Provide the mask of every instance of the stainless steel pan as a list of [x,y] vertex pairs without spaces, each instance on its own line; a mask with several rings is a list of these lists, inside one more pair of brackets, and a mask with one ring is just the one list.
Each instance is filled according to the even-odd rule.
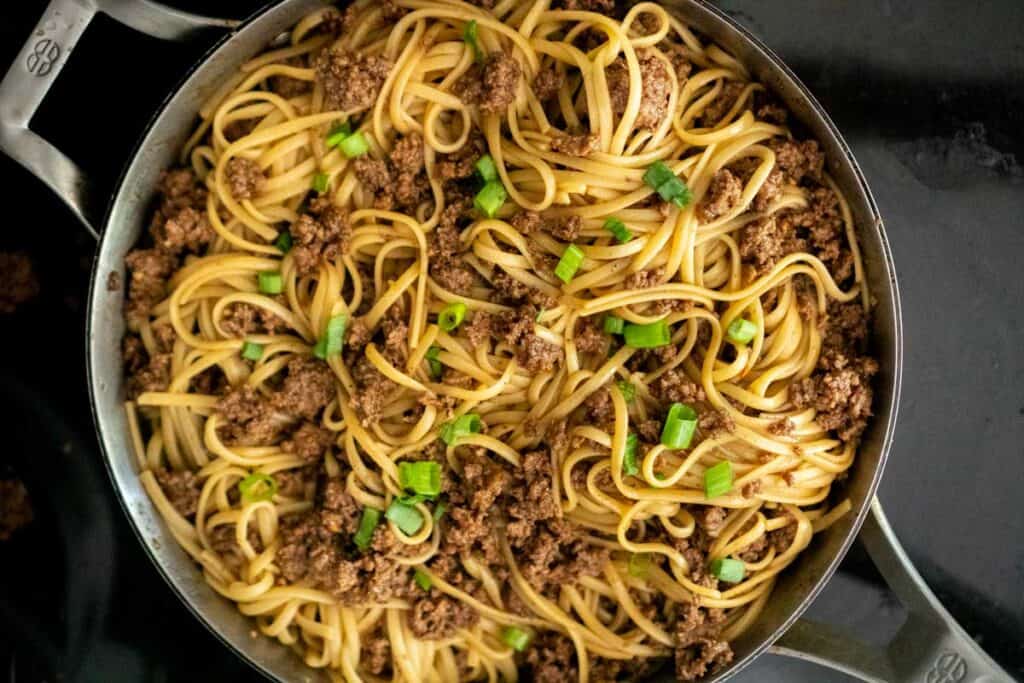
[[[176,153],[192,129],[200,102],[228,75],[310,11],[322,5],[322,0],[289,0],[267,6],[243,23],[198,17],[139,0],[53,0],[0,86],[0,148],[51,187],[99,241],[90,294],[87,334],[88,369],[95,423],[114,487],[143,545],[164,577],[198,618],[242,658],[271,678],[283,681],[325,680],[284,648],[267,639],[250,637],[251,623],[204,583],[200,571],[174,541],[139,484],[122,406],[121,338],[123,290],[111,291],[105,286],[110,273],[123,273],[123,258],[141,234],[158,173],[175,162]],[[882,370],[877,379],[876,414],[846,486],[854,512],[820,535],[781,580],[757,625],[734,643],[736,662],[713,679],[722,681],[749,665],[761,652],[770,651],[819,662],[869,681],[988,682],[1011,680],[948,615],[919,577],[896,540],[874,495],[893,439],[900,385],[902,342],[900,304],[893,262],[882,222],[858,165],[827,114],[787,67],[767,47],[716,8],[697,0],[667,0],[666,4],[698,30],[732,52],[786,103],[795,115],[824,146],[831,173],[850,200],[859,233],[871,289],[876,299],[873,339]],[[71,160],[29,129],[29,121],[95,13],[102,12],[135,29],[166,40],[182,40],[203,29],[220,29],[226,33],[157,110],[128,163],[104,215],[98,198],[89,189],[88,176]],[[828,581],[858,532],[879,568],[910,613],[909,620],[885,648],[862,645],[836,627],[807,622],[799,617]]]

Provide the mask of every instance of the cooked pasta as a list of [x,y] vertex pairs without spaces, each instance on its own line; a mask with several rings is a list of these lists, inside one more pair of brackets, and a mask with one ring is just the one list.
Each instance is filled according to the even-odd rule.
[[143,483],[170,530],[215,589],[271,637],[337,680],[633,680],[673,659],[679,680],[694,680],[731,662],[730,642],[757,619],[777,579],[814,537],[850,508],[835,485],[851,466],[870,410],[874,361],[864,355],[869,301],[851,215],[814,141],[795,138],[784,108],[732,57],[657,4],[639,3],[621,11],[606,3],[500,0],[488,9],[451,0],[360,0],[343,12],[326,6],[301,20],[285,40],[251,59],[203,105],[178,167],[165,172],[147,241],[128,255],[127,407]]

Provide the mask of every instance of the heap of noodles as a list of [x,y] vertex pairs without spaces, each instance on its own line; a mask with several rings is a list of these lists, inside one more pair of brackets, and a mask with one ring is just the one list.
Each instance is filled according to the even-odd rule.
[[[127,404],[143,483],[173,534],[213,586],[259,628],[338,680],[600,680],[640,674],[649,663],[675,656],[680,679],[694,678],[732,658],[727,645],[758,617],[778,576],[821,531],[850,508],[832,488],[854,461],[862,417],[869,415],[872,361],[836,351],[850,334],[840,319],[866,317],[869,300],[849,209],[821,166],[806,180],[787,173],[785,114],[737,61],[654,3],[636,4],[623,13],[553,9],[548,1],[499,0],[491,10],[451,0],[359,1],[343,14],[328,6],[302,19],[283,42],[245,64],[205,105],[181,159],[205,189],[201,220],[212,231],[203,247],[178,261],[156,303],[128,325],[153,358],[167,329],[167,388],[143,390]],[[509,531],[507,491],[485,520],[493,558],[470,548],[455,556],[462,585],[437,568],[456,521],[448,491],[466,478],[470,460],[543,488],[553,505],[549,520],[602,561],[578,574],[539,585]],[[325,508],[323,481],[334,480],[349,502],[393,541],[383,555],[409,585],[381,601],[349,598],[309,578],[292,582],[282,569],[290,524]],[[248,386],[259,400],[282,394],[282,377],[298,358],[322,358],[334,380],[325,407],[312,418],[317,434],[329,433],[313,465],[281,436],[293,428],[284,405],[274,436],[261,443],[227,438],[224,392]],[[416,205],[387,204],[362,175],[357,160],[385,160],[407,138],[422,142],[424,182]],[[389,67],[367,105],[334,110],[318,59],[328,51],[381,58]],[[524,337],[555,360],[532,366],[531,350],[499,338],[470,336],[475,320],[502,320],[520,305],[494,293],[497,272],[539,302]],[[346,244],[304,269],[290,242],[313,202],[345,211]],[[460,89],[499,53],[516,61],[504,110],[490,112]],[[453,202],[464,202],[454,251],[469,280],[460,292],[434,274],[438,233]],[[421,600],[453,601],[473,615],[435,637],[418,636],[409,626]],[[494,164],[458,181],[471,194],[454,197],[439,167],[476,146]],[[198,492],[189,511],[175,507],[162,473],[185,474]],[[403,463],[439,463],[441,492],[407,482]],[[226,318],[242,304],[279,323],[237,334]],[[230,169],[241,158],[262,176],[256,193],[233,190]],[[336,563],[366,561],[349,534],[338,534]],[[482,174],[508,196],[470,208]],[[576,226],[569,241],[553,230],[525,230],[528,220]],[[320,483],[293,493],[282,486],[290,472]],[[197,379],[215,370],[224,386],[205,390]],[[651,168],[666,169],[683,183],[666,188]],[[337,344],[358,328],[365,337],[357,348]],[[541,452],[541,480],[523,465]],[[282,78],[300,87],[282,95],[271,85]],[[660,99],[664,116],[651,121],[649,98]],[[357,364],[375,372],[376,387],[353,371]],[[542,73],[554,84],[543,99],[538,93]],[[368,415],[364,392],[382,397]],[[824,224],[832,231],[829,247],[817,239]],[[399,338],[373,336],[389,323]],[[650,335],[666,330],[671,339],[652,344]],[[219,529],[233,550],[213,542]]]

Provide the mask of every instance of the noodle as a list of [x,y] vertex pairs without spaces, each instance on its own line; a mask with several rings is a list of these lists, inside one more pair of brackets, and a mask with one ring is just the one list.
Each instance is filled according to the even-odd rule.
[[[740,64],[655,4],[640,2],[619,19],[595,12],[552,9],[547,1],[502,0],[490,11],[451,0],[358,1],[343,14],[325,7],[296,24],[288,45],[257,56],[212,95],[181,157],[200,184],[188,226],[165,200],[153,248],[130,254],[129,345],[149,360],[129,369],[135,389],[126,407],[143,485],[179,543],[201,567],[210,585],[276,640],[337,680],[515,680],[524,668],[540,679],[545,662],[582,681],[632,673],[673,655],[683,681],[731,661],[728,645],[758,618],[778,576],[820,532],[851,508],[832,488],[851,466],[870,405],[873,361],[857,354],[869,300],[850,212],[812,143],[794,142],[781,110]],[[402,503],[421,520],[409,532],[389,512],[360,551],[351,544],[363,510],[389,511],[404,496],[402,465],[432,460],[442,464],[443,491]],[[353,82],[339,96],[321,62],[330,50],[346,59],[375,58],[387,66],[366,102]],[[206,229],[201,246],[175,250],[165,289],[140,306],[143,259],[164,264],[172,229]],[[492,219],[468,208],[478,182],[463,168],[488,153],[509,199]],[[667,322],[671,344],[639,349],[600,329],[607,319],[631,326]],[[659,442],[666,407],[676,401],[696,409],[696,435],[682,448]],[[663,163],[692,196],[673,205],[648,184],[647,170]],[[366,154],[353,160],[326,140],[342,121],[367,142]],[[461,416],[478,416],[484,429],[442,443],[443,429]],[[708,470],[725,461],[732,486],[708,501]],[[425,172],[404,174],[397,153],[422,146]],[[741,562],[741,580],[713,576],[708,563],[722,557]],[[555,277],[569,241],[583,253],[570,278]],[[348,332],[342,351],[329,351],[329,328],[343,316]],[[443,309],[465,305],[462,324],[442,329],[436,321]],[[522,654],[510,647],[510,628],[534,640]],[[289,385],[313,366],[328,383]],[[303,242],[302,221],[334,237]],[[737,342],[732,323],[745,321],[757,331]],[[464,37],[473,20],[483,63]],[[295,556],[308,563],[301,578],[287,578]],[[471,528],[484,530],[453,553],[453,544]],[[609,217],[629,230],[626,240],[609,233]],[[251,187],[239,186],[238,169],[255,169]],[[268,273],[280,278],[279,294],[262,282]],[[376,168],[389,182],[374,186],[368,175]],[[411,622],[435,619],[430,635]],[[285,234],[296,243],[284,254],[279,239]]]

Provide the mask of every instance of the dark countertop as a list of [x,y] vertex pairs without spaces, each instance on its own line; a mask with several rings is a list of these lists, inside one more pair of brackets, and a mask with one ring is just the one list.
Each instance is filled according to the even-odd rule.
[[[955,1],[822,3],[811,0],[728,0],[719,3],[781,55],[824,104],[853,148],[881,208],[895,255],[904,305],[905,365],[899,428],[880,496],[893,524],[922,574],[968,631],[1019,679],[1024,676],[1024,519],[1019,490],[1024,479],[1024,356],[1021,352],[1024,291],[1024,107],[1024,4],[1014,0],[970,4]],[[127,526],[98,463],[85,389],[82,334],[91,245],[69,213],[38,183],[8,160],[0,158],[6,211],[0,249],[28,248],[42,276],[42,296],[15,316],[0,316],[0,394],[7,431],[19,436],[3,455],[34,464],[40,475],[57,482],[73,477],[85,501],[81,512],[98,538],[72,552],[101,554],[113,585],[113,598],[92,611],[100,636],[89,650],[83,680],[173,681],[194,679],[249,680],[253,675],[193,620],[154,571]],[[101,20],[86,35],[34,125],[110,187],[150,112],[200,48],[164,45]],[[898,625],[903,614],[856,547],[840,574],[810,610],[813,618],[847,625],[871,642]],[[34,605],[37,616],[60,615],[58,630],[74,620],[74,606],[62,603],[58,586],[32,584],[47,571],[16,573],[20,598]],[[0,22],[0,66],[10,62],[44,6],[36,0],[5,7]],[[814,666],[766,657],[735,681],[848,681]],[[47,539],[21,539],[16,546],[0,547],[0,585],[14,585],[4,554],[31,556],[34,568],[51,566],[60,551]],[[216,4],[237,17],[258,3],[235,0]],[[36,681],[21,649],[14,681]],[[0,672],[10,649],[18,649],[0,637]],[[38,416],[48,413],[64,419],[60,430]],[[173,3],[196,11],[212,3]]]

